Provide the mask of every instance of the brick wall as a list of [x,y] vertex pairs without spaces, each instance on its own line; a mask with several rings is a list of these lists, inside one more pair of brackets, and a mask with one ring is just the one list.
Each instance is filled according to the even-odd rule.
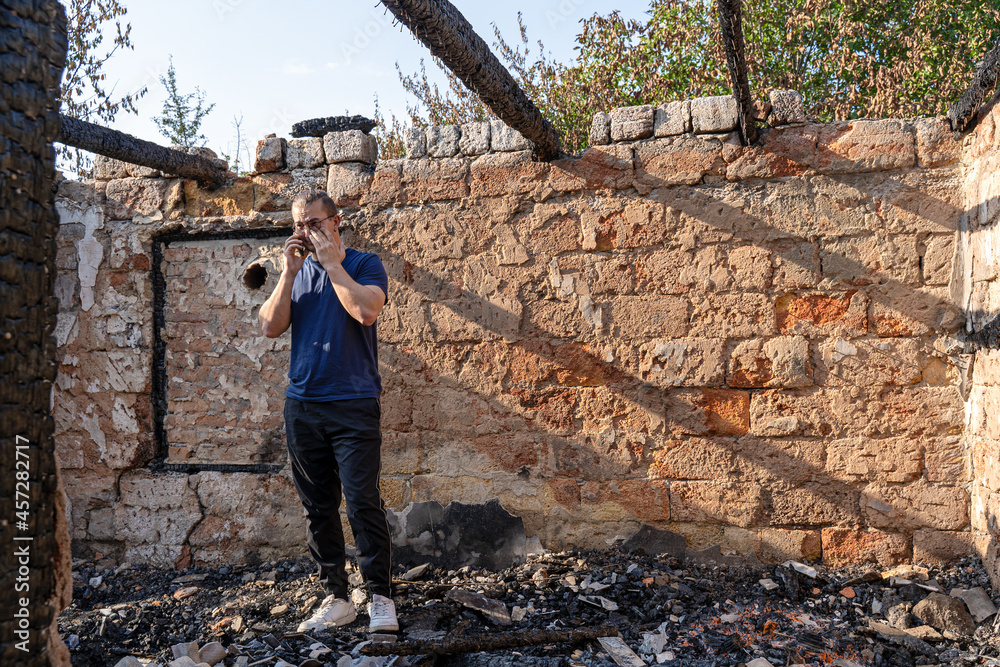
[[967,403],[967,437],[971,447],[974,478],[972,489],[972,524],[978,536],[978,547],[984,558],[994,586],[1000,586],[1000,561],[997,541],[1000,537],[1000,400],[1000,298],[998,271],[1000,264],[1000,218],[997,214],[1000,209],[1000,141],[997,132],[1000,110],[995,101],[980,112],[980,121],[963,145],[965,213],[961,221],[960,262],[956,262],[956,299],[966,305],[969,313],[970,351],[975,352]]
[[[768,130],[760,147],[740,148],[727,99],[618,110],[595,118],[591,148],[578,157],[536,164],[518,134],[498,123],[412,131],[406,159],[377,161],[374,140],[359,132],[332,134],[321,140],[266,138],[259,146],[258,174],[213,191],[126,165],[101,160],[95,184],[65,184],[61,249],[60,379],[56,397],[60,446],[66,449],[76,547],[82,554],[170,563],[210,563],[301,552],[301,513],[285,471],[259,467],[281,463],[279,410],[288,340],[267,341],[256,334],[256,313],[280,269],[280,248],[294,192],[323,183],[344,208],[347,244],[379,253],[390,275],[390,300],[379,321],[383,383],[384,493],[394,508],[419,500],[478,502],[495,496],[549,547],[598,547],[647,523],[684,533],[692,545],[755,553],[765,560],[822,557],[827,563],[949,558],[970,549],[970,468],[961,391],[964,317],[951,294],[956,232],[964,205],[960,152],[942,118],[787,124]],[[154,343],[162,348],[164,437],[157,442]],[[155,324],[153,265],[163,274],[161,328]],[[241,279],[253,264],[264,284],[254,289]]]

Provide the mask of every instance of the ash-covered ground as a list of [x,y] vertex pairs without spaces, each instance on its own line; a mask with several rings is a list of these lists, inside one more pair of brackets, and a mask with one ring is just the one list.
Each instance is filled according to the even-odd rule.
[[[677,666],[856,665],[1000,665],[1000,637],[987,605],[998,601],[978,560],[970,557],[949,567],[902,567],[890,572],[875,565],[837,569],[795,563],[756,570],[660,556],[644,556],[612,551],[548,553],[501,572],[471,569],[447,570],[427,566],[423,572],[398,568],[394,582],[401,643],[425,641],[424,647],[462,640],[474,647],[511,633],[582,630],[611,625],[643,663]],[[334,631],[299,635],[294,631],[322,596],[309,560],[299,559],[257,565],[175,571],[133,565],[108,569],[78,561],[74,569],[74,602],[60,617],[59,628],[77,667],[116,665],[127,656],[166,667],[175,659],[174,644],[218,642],[229,654],[216,664],[237,667],[300,667],[418,665],[520,665],[590,667],[615,665],[612,656],[595,640],[447,655],[365,656],[368,617],[361,613],[353,624]],[[504,603],[499,613],[476,610],[484,604],[475,594]]]

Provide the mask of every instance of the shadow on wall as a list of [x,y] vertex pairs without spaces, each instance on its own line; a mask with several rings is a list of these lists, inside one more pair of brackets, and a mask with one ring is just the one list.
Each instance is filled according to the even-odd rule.
[[[461,444],[472,457],[490,457],[490,465],[527,480],[536,475],[556,502],[551,512],[525,518],[530,530],[558,543],[561,520],[595,521],[592,509],[618,504],[637,520],[686,522],[710,541],[723,529],[703,525],[719,522],[746,529],[774,526],[855,528],[864,525],[888,532],[880,539],[896,558],[910,557],[909,544],[900,534],[922,529],[957,531],[968,526],[966,491],[952,485],[969,479],[961,460],[961,400],[949,386],[958,382],[947,358],[962,351],[956,339],[943,351],[925,350],[907,335],[955,334],[962,326],[961,315],[942,292],[927,293],[912,286],[920,279],[901,268],[862,261],[871,230],[856,228],[850,243],[836,239],[816,257],[785,256],[800,269],[827,277],[829,288],[844,290],[841,299],[791,289],[771,307],[762,296],[746,312],[751,335],[796,334],[838,329],[853,341],[805,355],[828,386],[775,390],[745,373],[713,378],[702,388],[667,388],[640,376],[576,340],[553,344],[543,337],[581,337],[582,331],[545,331],[528,311],[517,313],[410,262],[377,241],[363,244],[383,257],[394,280],[414,291],[423,306],[439,306],[489,332],[482,337],[471,331],[432,348],[416,344],[387,348],[384,363],[388,393],[414,382],[436,385],[448,406],[434,418],[408,425],[442,441],[420,443],[425,451],[449,445],[449,429],[464,402],[477,413],[475,424],[458,424],[456,435],[471,426],[482,430],[484,417],[493,430]],[[810,240],[793,229],[778,229],[747,210],[714,195],[718,188],[653,189],[649,196],[713,230],[756,245]],[[868,174],[861,178],[902,192],[900,208],[924,222],[923,234],[955,231],[960,211],[954,204],[922,195],[918,203],[904,195],[919,190],[883,174]],[[462,477],[461,464],[435,460],[430,453],[421,466],[439,477],[455,476],[449,488],[435,487],[432,479],[413,478],[413,500],[437,496],[473,501],[462,493],[492,492]],[[667,326],[673,331],[719,327],[722,338],[732,336],[733,322],[694,322],[695,313],[684,309]],[[811,299],[827,302],[828,308],[793,307]],[[509,433],[533,433],[533,443],[520,435],[515,449]],[[942,452],[921,439],[942,438]],[[829,178],[855,190],[857,180]],[[854,299],[875,294],[855,310]],[[432,407],[412,406],[416,418]],[[913,258],[917,259],[918,234],[913,234]],[[881,338],[855,340],[871,331]],[[912,419],[918,409],[925,412],[919,424]],[[452,369],[434,376],[431,367]],[[803,191],[803,204],[817,195]],[[831,528],[830,542],[843,535]],[[905,389],[922,380],[927,387]],[[841,231],[831,219],[829,231]]]

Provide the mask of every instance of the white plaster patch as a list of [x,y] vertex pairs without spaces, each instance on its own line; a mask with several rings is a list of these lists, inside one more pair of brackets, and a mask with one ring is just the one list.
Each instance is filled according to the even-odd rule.
[[558,290],[562,283],[562,278],[560,273],[558,260],[554,257],[549,264],[549,279],[553,289]]
[[78,258],[78,272],[81,289],[81,306],[84,311],[88,311],[94,306],[94,287],[96,283],[96,279],[104,254],[103,246],[96,239],[94,235],[96,231],[104,226],[104,215],[103,208],[99,206],[93,206],[82,209],[67,202],[62,202],[56,205],[60,218],[60,224],[75,223],[83,224],[85,229],[84,237],[76,242]]
[[589,322],[593,327],[595,331],[602,329],[603,325],[603,307],[595,306],[592,299],[589,295],[580,295],[578,307],[585,320]]
[[71,376],[66,375],[62,373],[58,373],[56,379],[55,386],[61,390],[66,391],[72,388],[76,384],[76,380]]
[[829,352],[829,356],[828,361],[834,363],[838,363],[847,356],[855,356],[857,353],[857,347],[843,339],[838,338],[835,342],[833,350]]
[[[81,425],[88,433],[97,446],[99,451],[98,459],[102,461],[106,459],[107,445],[105,435],[100,426],[98,415],[90,414],[86,415],[81,415],[79,418]],[[92,406],[87,412],[92,412]]]
[[655,355],[666,361],[670,362],[679,367],[683,364],[685,357],[690,347],[687,343],[671,342],[660,342],[654,349]]
[[76,340],[79,332],[78,319],[76,314],[63,312],[57,313],[57,321],[54,333],[58,347],[64,347],[68,344]]
[[[254,365],[257,371],[262,371],[262,366],[260,360],[263,355],[273,350],[281,348],[286,348],[290,346],[290,342],[287,337],[271,339],[263,336],[257,336],[250,338],[240,339],[240,342],[235,346],[237,350],[248,358]],[[194,369],[194,364],[190,354],[187,354],[187,366]]]
[[149,379],[148,365],[145,355],[122,350],[109,352],[106,367],[106,376],[111,389],[121,392],[139,393],[145,391]]
[[137,419],[134,411],[131,407],[127,406],[122,398],[118,397],[115,402],[112,414],[112,420],[117,430],[122,433],[135,434],[140,431]]
[[247,399],[251,407],[249,411],[241,415],[253,423],[259,423],[265,420],[270,414],[268,407],[266,391],[263,387],[258,391],[253,391],[251,387],[239,384],[234,380],[223,374],[219,378],[219,384],[226,397]]

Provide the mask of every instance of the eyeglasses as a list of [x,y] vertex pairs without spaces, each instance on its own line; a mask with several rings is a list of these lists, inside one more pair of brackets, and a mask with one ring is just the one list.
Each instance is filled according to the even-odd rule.
[[307,228],[312,229],[318,226],[322,223],[331,218],[336,217],[336,214],[320,219],[312,219],[294,223],[294,229],[297,231],[302,231]]

